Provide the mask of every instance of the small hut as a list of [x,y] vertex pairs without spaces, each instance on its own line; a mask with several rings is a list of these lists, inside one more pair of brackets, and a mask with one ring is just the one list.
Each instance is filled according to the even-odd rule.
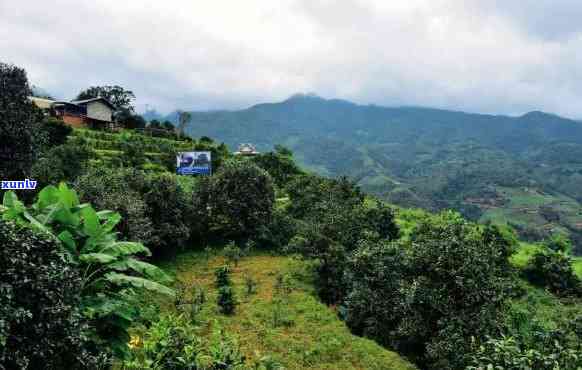
[[248,156],[252,156],[260,154],[257,150],[255,146],[249,143],[244,143],[239,145],[238,151],[235,152],[234,155]]

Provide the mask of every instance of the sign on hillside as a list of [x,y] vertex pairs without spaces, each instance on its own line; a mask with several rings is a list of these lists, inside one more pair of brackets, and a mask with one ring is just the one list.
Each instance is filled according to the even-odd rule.
[[182,152],[178,153],[177,158],[177,173],[181,175],[196,175],[194,174],[211,175],[211,151],[200,151],[198,152]]

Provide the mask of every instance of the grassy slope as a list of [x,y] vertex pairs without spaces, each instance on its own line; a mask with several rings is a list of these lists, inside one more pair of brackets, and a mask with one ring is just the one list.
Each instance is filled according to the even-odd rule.
[[[211,332],[210,327],[214,319],[228,331],[238,336],[243,351],[248,358],[256,358],[267,353],[288,369],[414,369],[415,367],[395,353],[383,348],[372,341],[352,335],[349,330],[338,318],[334,310],[321,303],[314,294],[313,286],[309,281],[310,273],[305,263],[286,257],[279,257],[264,255],[257,255],[245,258],[233,269],[232,276],[239,302],[235,315],[228,317],[216,313],[216,290],[214,286],[214,269],[224,264],[225,260],[220,256],[213,256],[208,259],[201,253],[187,253],[177,257],[176,262],[162,266],[184,284],[203,286],[208,293],[208,301],[199,317],[201,324],[208,329],[202,332]],[[277,274],[287,274],[292,277],[293,291],[284,299],[288,302],[282,305],[281,312],[287,321],[293,322],[290,326],[274,326],[273,318],[277,306],[273,304],[274,288]],[[249,296],[245,295],[244,278],[245,273],[258,282],[257,293]],[[173,306],[165,309],[174,310]]]

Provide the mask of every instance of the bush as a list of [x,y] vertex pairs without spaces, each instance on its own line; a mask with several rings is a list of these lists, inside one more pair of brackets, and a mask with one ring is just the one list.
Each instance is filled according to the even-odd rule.
[[63,145],[52,148],[41,157],[34,165],[32,169],[32,174],[37,181],[39,188],[50,185],[54,185],[64,181],[69,183],[73,182],[86,170],[89,159],[94,155],[84,140],[80,139]]
[[560,296],[575,295],[582,296],[582,283],[575,273],[572,266],[572,259],[567,255],[561,252],[557,252],[547,248],[535,254],[523,272],[529,281],[538,286],[546,287],[552,292]]
[[236,300],[234,291],[231,286],[221,286],[218,290],[217,305],[218,303],[219,310],[222,314],[229,315],[233,314],[235,310],[236,304]]
[[289,150],[283,147],[277,147],[278,151],[260,154],[252,158],[252,160],[255,164],[269,173],[273,179],[278,188],[283,188],[293,176],[303,174],[303,171],[293,162],[292,154]]
[[56,242],[25,229],[17,229],[12,225],[0,220],[0,324],[0,369],[20,369],[37,368],[56,369],[91,368],[96,365],[96,358],[90,354],[90,344],[87,338],[88,328],[79,311],[81,283],[81,279],[76,269],[65,261]]
[[169,315],[163,317],[148,328],[143,337],[137,337],[131,351],[131,357],[123,363],[123,369],[168,369],[172,370],[191,369],[245,369],[245,358],[241,352],[237,341],[232,337],[224,333],[221,328],[215,326],[209,340],[201,337],[192,323],[182,316]]
[[219,288],[223,286],[229,286],[231,285],[230,276],[230,269],[227,265],[219,267],[215,271],[215,283],[217,288]]
[[114,229],[121,218],[119,214],[106,210],[97,212],[88,204],[80,204],[76,193],[62,183],[57,187],[51,186],[44,188],[38,195],[37,201],[27,209],[13,192],[6,193],[3,200],[4,211],[2,217],[17,224],[44,232],[60,242],[62,255],[82,272],[80,292],[83,315],[90,320],[92,337],[97,346],[118,356],[126,355],[127,348],[126,344],[129,339],[128,330],[133,321],[139,316],[139,310],[134,301],[139,291],[144,290],[173,297],[175,292],[163,284],[170,282],[170,278],[160,269],[138,259],[138,255],[151,256],[150,251],[140,243],[130,242],[119,242]]
[[506,337],[496,338],[491,338],[477,348],[471,356],[471,365],[466,370],[494,369],[548,369],[579,370],[582,366],[582,337],[562,331],[538,332],[534,344],[527,344],[521,341],[521,338]]
[[154,225],[148,215],[147,206],[140,193],[145,187],[145,176],[140,172],[130,169],[111,169],[104,167],[90,169],[75,181],[74,186],[83,202],[90,203],[98,209],[109,209],[120,213],[122,219],[116,228],[123,240],[131,240],[150,245],[156,240],[153,234]]
[[258,229],[253,239],[257,245],[259,245],[263,248],[281,249],[287,246],[294,235],[296,235],[298,229],[296,221],[284,211],[276,208],[273,212],[270,224],[265,225]]
[[194,195],[195,209],[207,215],[202,217],[211,222],[210,226],[217,232],[232,240],[243,242],[256,232],[260,227],[270,224],[274,201],[274,191],[271,178],[268,173],[250,162],[242,161],[231,161],[226,163],[216,175],[202,180]]
[[488,335],[496,334],[503,313],[504,301],[510,296],[514,275],[508,261],[512,249],[494,226],[482,228],[467,223],[458,214],[446,213],[420,223],[413,235],[412,244],[407,247],[382,243],[368,242],[361,244],[350,260],[346,281],[350,283],[346,300],[348,325],[355,331],[368,336],[385,345],[395,348],[424,367],[438,369],[458,369],[467,365],[466,354],[470,352],[473,341],[480,343]]
[[143,197],[146,204],[147,216],[153,222],[152,234],[153,240],[151,243],[153,254],[169,253],[174,254],[178,248],[184,248],[190,237],[190,224],[193,212],[189,194],[186,193],[178,181],[176,175],[170,174],[161,174],[147,177],[146,191]]
[[62,121],[58,119],[52,117],[48,117],[43,120],[40,125],[38,134],[43,133],[45,134],[45,142],[43,143],[46,149],[48,149],[65,144],[69,135],[73,132],[73,129]]

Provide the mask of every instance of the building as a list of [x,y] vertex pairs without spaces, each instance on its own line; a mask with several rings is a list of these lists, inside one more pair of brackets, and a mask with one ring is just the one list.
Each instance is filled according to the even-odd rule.
[[248,156],[252,156],[260,154],[257,150],[255,146],[249,143],[245,143],[247,144],[240,144],[237,152],[234,153],[234,155]]
[[65,123],[73,127],[79,128],[84,127],[96,129],[102,129],[115,130],[120,127],[113,121],[113,114],[116,108],[107,99],[100,97],[90,99],[67,102],[34,97],[30,97],[30,100],[48,116],[59,118]]

